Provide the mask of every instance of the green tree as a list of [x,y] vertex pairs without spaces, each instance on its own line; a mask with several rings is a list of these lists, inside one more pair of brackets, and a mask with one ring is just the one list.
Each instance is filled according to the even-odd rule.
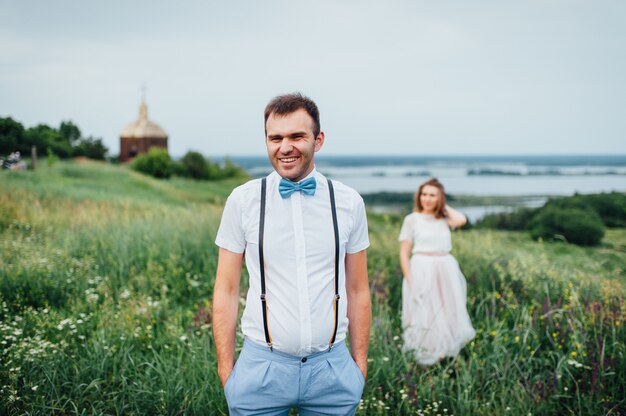
[[64,139],[72,146],[76,146],[81,138],[82,136],[80,129],[73,122],[69,121],[62,121],[59,128],[59,132]]
[[132,168],[138,171],[152,176],[158,178],[170,178],[174,169],[174,164],[169,155],[166,149],[156,147],[152,147],[147,154],[141,154],[132,162]]
[[26,141],[26,148],[28,151],[33,144],[39,149],[44,149],[52,151],[56,155],[61,158],[70,158],[73,154],[73,150],[70,141],[61,134],[60,131],[44,124],[41,124],[27,129],[25,133]]
[[217,180],[222,178],[222,171],[219,165],[213,161],[207,160],[208,166],[208,176],[210,180]]
[[221,177],[224,178],[241,177],[246,175],[243,169],[233,163],[229,157],[226,157],[223,166],[221,170]]
[[621,227],[626,226],[626,194],[618,192],[605,193],[585,195],[577,194],[571,197],[567,197],[552,199],[547,202],[545,206],[554,206],[562,208],[577,208],[587,210],[592,210],[598,213],[605,225],[611,227]]
[[196,179],[200,179],[205,180],[209,179],[209,165],[207,161],[201,153],[193,151],[188,151],[184,156],[181,161],[185,169],[186,176]]
[[604,236],[605,228],[599,215],[593,210],[568,207],[546,206],[530,221],[529,228],[532,237],[536,239],[540,238],[547,239],[563,239],[568,242],[579,245],[590,246],[599,244]]
[[24,151],[24,128],[22,124],[10,117],[0,118],[0,155],[7,155],[16,151],[20,151],[22,154],[26,154]]
[[91,159],[100,160],[105,160],[106,156],[108,152],[108,148],[104,145],[101,138],[94,138],[90,136],[90,137],[78,139],[73,149],[73,156],[83,156]]

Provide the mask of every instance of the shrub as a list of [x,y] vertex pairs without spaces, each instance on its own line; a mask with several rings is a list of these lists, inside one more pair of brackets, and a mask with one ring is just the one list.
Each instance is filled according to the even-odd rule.
[[87,137],[89,138],[81,138],[76,141],[76,144],[73,150],[73,156],[83,156],[91,159],[98,160],[105,160],[108,150],[102,142],[102,138]]
[[195,179],[200,179],[204,180],[209,179],[209,165],[207,161],[201,153],[196,152],[192,151],[188,151],[182,159],[181,162],[184,168],[185,175]]
[[607,193],[585,195],[577,194],[571,197],[552,199],[547,202],[546,206],[554,206],[562,208],[569,207],[583,209],[590,209],[597,212],[605,225],[609,227],[622,227],[626,226],[626,194],[617,192]]
[[219,174],[221,178],[225,178],[246,177],[246,172],[242,168],[234,164],[230,158],[226,157],[224,161],[223,166]]
[[561,208],[553,205],[542,208],[538,214],[530,221],[529,225],[531,236],[536,239],[540,238],[549,239],[564,239],[568,242],[576,244],[589,246],[599,244],[604,236],[605,228],[600,217],[595,211],[569,207]]
[[478,221],[477,222],[476,226],[480,228],[490,228],[519,231],[527,229],[530,222],[539,210],[535,208],[520,208],[512,212],[499,213],[487,215]]
[[168,178],[172,175],[174,167],[171,159],[166,149],[155,147],[153,147],[145,154],[140,155],[133,161],[132,168],[140,172],[145,173],[157,178]]

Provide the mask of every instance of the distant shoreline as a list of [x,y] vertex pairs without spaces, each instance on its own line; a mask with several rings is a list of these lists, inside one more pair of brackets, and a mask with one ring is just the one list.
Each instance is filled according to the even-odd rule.
[[[527,206],[528,201],[546,200],[550,198],[563,197],[559,195],[473,195],[469,194],[465,195],[453,195],[447,194],[448,201],[451,205],[460,206],[491,206],[495,205],[518,206]],[[366,204],[368,203],[380,205],[384,204],[393,205],[398,204],[413,203],[414,192],[373,192],[371,193],[363,193],[362,196]]]
[[[442,155],[426,156],[386,155],[358,155],[354,156],[340,155],[329,155],[317,154],[316,163],[320,166],[400,166],[421,165],[427,165],[439,162],[446,163],[518,163],[533,166],[541,165],[560,166],[601,166],[622,167],[626,166],[626,154],[608,155]],[[227,158],[244,168],[249,167],[270,166],[266,155],[258,156],[216,156],[212,158],[218,161]]]

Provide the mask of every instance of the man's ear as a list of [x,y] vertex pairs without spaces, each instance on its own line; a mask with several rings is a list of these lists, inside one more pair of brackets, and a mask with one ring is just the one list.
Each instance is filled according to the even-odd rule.
[[320,131],[320,132],[316,138],[315,137],[314,150],[316,152],[320,150],[324,143],[324,139],[325,137],[324,132]]

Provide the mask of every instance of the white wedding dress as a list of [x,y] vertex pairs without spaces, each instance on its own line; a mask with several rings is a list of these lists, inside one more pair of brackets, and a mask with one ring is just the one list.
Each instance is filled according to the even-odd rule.
[[456,356],[466,343],[473,339],[475,335],[466,307],[466,281],[456,260],[450,253],[452,247],[450,229],[445,219],[437,219],[431,215],[414,212],[405,217],[398,241],[409,240],[413,242],[409,279],[403,279],[402,302],[402,318],[404,347],[405,351],[413,351],[417,362],[422,365],[431,365],[443,358]]

